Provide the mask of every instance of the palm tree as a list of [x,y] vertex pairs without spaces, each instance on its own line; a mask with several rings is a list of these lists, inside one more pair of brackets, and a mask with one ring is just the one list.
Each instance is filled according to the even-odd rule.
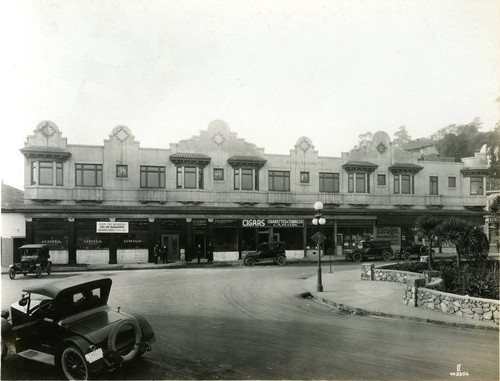
[[429,240],[428,253],[430,257],[431,268],[434,259],[432,255],[432,240],[438,237],[436,229],[440,225],[441,221],[440,219],[434,216],[428,215],[422,215],[416,220],[415,227],[420,234]]
[[489,244],[482,225],[462,219],[452,217],[442,222],[435,231],[441,239],[455,246],[457,254],[457,266],[460,267],[460,264],[462,255],[473,258],[477,260],[483,259],[488,256]]

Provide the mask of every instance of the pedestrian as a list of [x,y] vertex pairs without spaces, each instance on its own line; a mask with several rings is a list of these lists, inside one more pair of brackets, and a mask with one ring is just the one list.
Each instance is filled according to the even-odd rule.
[[161,250],[162,263],[166,264],[168,261],[168,250],[166,246],[167,245],[164,245],[162,251]]
[[210,242],[208,243],[207,254],[207,261],[209,264],[213,264],[213,250],[212,243]]
[[158,264],[160,259],[160,248],[158,244],[157,243],[154,247],[154,258],[155,264]]
[[202,255],[201,244],[198,244],[196,250],[197,262],[200,263],[200,260]]

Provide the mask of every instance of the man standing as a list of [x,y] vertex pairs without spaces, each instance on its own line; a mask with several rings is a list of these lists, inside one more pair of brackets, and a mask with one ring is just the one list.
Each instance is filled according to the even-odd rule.
[[160,259],[160,248],[158,244],[157,243],[154,247],[154,258],[155,264],[158,264]]

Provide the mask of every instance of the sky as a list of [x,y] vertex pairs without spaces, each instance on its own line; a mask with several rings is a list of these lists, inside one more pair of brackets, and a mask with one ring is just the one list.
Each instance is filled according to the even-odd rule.
[[356,146],[360,134],[382,130],[392,136],[403,125],[413,139],[425,137],[450,124],[467,124],[479,117],[483,123],[482,132],[491,131],[500,119],[500,0],[340,0],[336,1],[302,0],[146,0],[3,0],[0,6],[0,40],[3,52],[0,62],[2,107],[1,177],[5,184],[24,189],[23,157],[19,150],[41,121],[50,120],[56,124],[69,144],[102,145],[116,125],[127,125],[143,148],[168,148],[170,144],[198,135],[215,119],[224,120],[238,137],[265,149],[266,154],[288,154],[302,135],[310,138],[320,156],[339,156]]

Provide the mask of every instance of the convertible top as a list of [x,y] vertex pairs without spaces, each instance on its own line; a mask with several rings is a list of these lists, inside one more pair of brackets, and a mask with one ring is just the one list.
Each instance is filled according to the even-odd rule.
[[20,247],[18,248],[21,249],[48,249],[49,247],[48,245],[42,244],[27,244]]
[[112,282],[111,278],[107,278],[93,274],[84,274],[86,275],[73,276],[46,284],[41,285],[37,285],[23,289],[24,292],[28,292],[43,295],[53,299],[58,299],[63,295],[73,294],[81,290],[100,287],[103,291],[100,298],[107,301],[109,294]]

